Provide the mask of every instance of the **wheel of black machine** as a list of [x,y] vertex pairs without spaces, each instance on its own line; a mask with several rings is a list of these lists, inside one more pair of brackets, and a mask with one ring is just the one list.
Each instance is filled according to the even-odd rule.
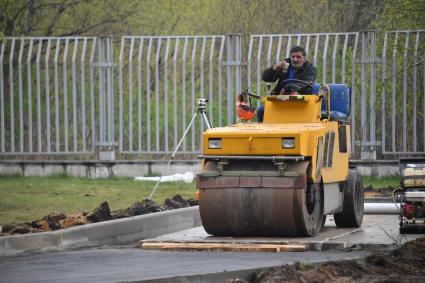
[[349,177],[344,186],[344,193],[343,212],[334,214],[334,218],[336,226],[340,228],[355,227],[360,227],[363,221],[364,205],[363,185],[360,174],[353,170],[349,170]]

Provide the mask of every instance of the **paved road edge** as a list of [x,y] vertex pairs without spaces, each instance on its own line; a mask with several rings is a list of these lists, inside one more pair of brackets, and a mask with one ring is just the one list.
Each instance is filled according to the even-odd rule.
[[[275,268],[279,268],[283,265],[272,265],[268,266],[264,266],[256,268],[243,269],[227,271],[227,270],[220,272],[182,276],[176,276],[163,278],[140,280],[132,280],[126,282],[137,283],[208,283],[224,282],[231,279],[235,280],[227,282],[245,282],[240,280],[241,279],[251,282],[254,280],[254,275]],[[316,267],[335,260],[320,260],[318,261],[307,262],[309,264]],[[363,261],[366,256],[358,256],[360,257],[353,256],[338,260],[348,260]],[[293,265],[292,263],[287,265]]]

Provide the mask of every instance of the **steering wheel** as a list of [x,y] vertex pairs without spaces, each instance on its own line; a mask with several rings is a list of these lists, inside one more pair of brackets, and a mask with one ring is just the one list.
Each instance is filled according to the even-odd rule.
[[[285,93],[295,92],[299,92],[301,90],[306,87],[311,87],[312,89],[313,85],[312,84],[306,81],[301,80],[297,79],[287,79],[282,82],[283,86],[284,84]],[[300,87],[299,83],[303,84]]]

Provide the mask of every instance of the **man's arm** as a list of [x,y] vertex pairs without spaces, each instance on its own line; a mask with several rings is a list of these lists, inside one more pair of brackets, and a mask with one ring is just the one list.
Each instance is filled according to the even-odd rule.
[[274,66],[268,68],[262,73],[262,77],[263,81],[273,83],[271,82],[275,82],[278,79],[280,72],[274,70]]
[[273,82],[277,81],[277,78],[278,80],[280,74],[284,71],[286,72],[289,66],[289,63],[285,61],[282,61],[278,63],[267,69],[262,73],[262,77],[263,81],[272,83]]

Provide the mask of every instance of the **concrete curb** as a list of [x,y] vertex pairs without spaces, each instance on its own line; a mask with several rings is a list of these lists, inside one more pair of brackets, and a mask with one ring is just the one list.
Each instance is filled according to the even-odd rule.
[[74,227],[57,231],[0,237],[0,256],[8,256],[31,252],[58,251],[68,249],[89,247],[107,245],[120,245],[134,243],[142,239],[154,237],[191,228],[202,225],[201,223],[198,206],[181,209],[161,212],[126,218]]

